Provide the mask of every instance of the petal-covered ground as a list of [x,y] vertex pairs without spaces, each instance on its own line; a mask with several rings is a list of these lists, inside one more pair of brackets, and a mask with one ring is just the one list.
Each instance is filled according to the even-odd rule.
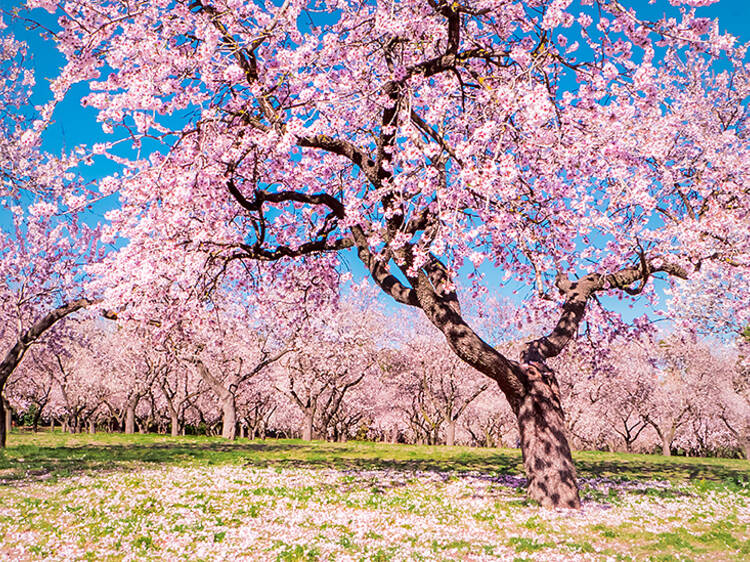
[[324,466],[258,466],[257,462],[222,464],[159,464],[131,461],[111,468],[63,476],[31,469],[22,477],[0,483],[0,558],[10,560],[44,559],[57,560],[458,560],[745,560],[750,559],[750,486],[740,482],[615,480],[582,476],[584,507],[579,511],[546,511],[524,500],[521,476],[473,471],[372,468],[328,468]]

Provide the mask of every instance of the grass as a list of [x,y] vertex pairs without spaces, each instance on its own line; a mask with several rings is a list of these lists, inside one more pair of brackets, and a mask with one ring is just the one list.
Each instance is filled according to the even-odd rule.
[[523,497],[521,456],[517,450],[434,447],[353,442],[334,443],[281,440],[227,442],[219,438],[146,435],[37,433],[13,432],[0,459],[0,559],[137,560],[216,560],[220,559],[301,560],[750,560],[750,462],[734,459],[713,459],[579,452],[574,455],[582,485],[583,509],[579,512],[541,510]]
[[[13,432],[9,438],[9,445],[4,454],[0,453],[0,481],[23,478],[68,476],[76,472],[106,471],[126,469],[133,463],[180,465],[250,464],[257,467],[282,467],[333,468],[347,470],[385,469],[419,471],[476,471],[491,474],[523,474],[520,450],[408,445],[361,442],[334,443],[293,440],[240,440],[229,442],[218,437],[188,436],[176,438],[152,434],[64,434],[57,432]],[[738,459],[671,457],[590,451],[574,452],[574,458],[579,476],[586,478],[606,478],[618,481],[642,481],[661,480],[673,482],[702,481],[709,489],[713,483],[732,485],[750,482],[750,462]]]

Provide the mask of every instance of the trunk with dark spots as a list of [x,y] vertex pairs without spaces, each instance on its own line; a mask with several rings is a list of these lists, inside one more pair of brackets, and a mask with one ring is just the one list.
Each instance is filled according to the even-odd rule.
[[[484,356],[477,364],[482,367],[482,372],[495,379],[508,400],[517,419],[525,471],[528,482],[527,495],[543,507],[580,509],[580,501],[576,473],[567,437],[559,389],[554,373],[546,365],[508,362],[508,369],[494,357]],[[504,370],[499,373],[495,370],[498,366]]]
[[579,508],[580,504],[575,469],[565,431],[564,417],[560,401],[559,392],[553,372],[540,373],[535,367],[526,368],[528,392],[521,399],[518,407],[517,416],[525,471],[528,479],[528,496],[545,507],[562,507]]
[[[527,344],[522,352],[522,362],[511,361],[481,339],[462,317],[456,295],[448,291],[441,295],[437,288],[441,287],[441,272],[438,266],[431,280],[423,273],[410,280],[415,288],[419,305],[431,322],[443,332],[449,345],[459,358],[498,383],[517,419],[525,470],[528,481],[528,496],[544,507],[559,508],[580,508],[576,474],[565,430],[564,418],[557,382],[553,373],[546,363],[547,358],[555,356],[569,340],[567,335],[552,334],[550,338],[541,338]],[[565,334],[574,330],[583,314],[584,305],[577,301],[566,307],[556,329]]]
[[456,420],[449,420],[446,427],[446,446],[455,446],[455,440]]
[[236,438],[236,431],[237,421],[235,397],[231,393],[224,397],[222,404],[222,437],[226,439],[233,440]]

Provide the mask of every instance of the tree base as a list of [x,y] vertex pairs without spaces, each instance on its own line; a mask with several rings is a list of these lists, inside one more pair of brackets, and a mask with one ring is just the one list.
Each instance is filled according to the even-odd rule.
[[525,471],[528,479],[528,497],[546,508],[556,508],[579,509],[580,505],[576,473],[565,432],[564,417],[558,396],[556,380],[551,372],[542,372],[534,367],[529,367],[524,371],[527,376],[528,392],[521,400],[518,411],[518,420]]

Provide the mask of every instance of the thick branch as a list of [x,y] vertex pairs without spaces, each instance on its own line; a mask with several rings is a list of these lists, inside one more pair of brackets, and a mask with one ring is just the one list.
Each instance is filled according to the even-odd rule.
[[78,310],[99,302],[83,298],[64,304],[48,313],[36,322],[24,332],[19,337],[14,345],[7,353],[0,365],[0,390],[21,361],[25,353],[32,344],[57,322],[68,315]]
[[[553,357],[559,354],[570,341],[576,337],[579,325],[584,315],[587,302],[596,292],[614,289],[624,290],[630,294],[639,294],[645,287],[646,282],[651,273],[664,272],[683,279],[687,278],[687,270],[676,264],[665,263],[657,267],[653,265],[653,259],[650,263],[641,255],[639,264],[623,268],[613,273],[608,274],[592,273],[583,277],[577,281],[572,281],[561,275],[557,276],[556,285],[565,297],[562,313],[553,331],[548,335],[528,343],[521,355],[523,363],[544,363],[546,359]],[[641,280],[640,286],[635,289],[630,287]]]

